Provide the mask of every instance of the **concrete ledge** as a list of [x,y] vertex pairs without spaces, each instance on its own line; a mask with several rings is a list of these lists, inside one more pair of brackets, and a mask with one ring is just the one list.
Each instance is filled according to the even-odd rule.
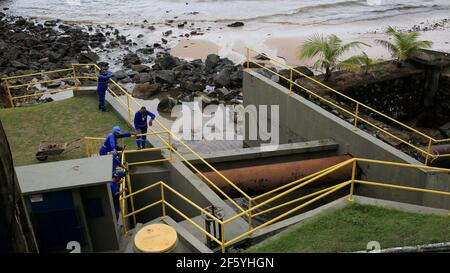
[[366,205],[370,205],[393,209],[401,210],[403,211],[424,214],[431,214],[442,215],[446,216],[449,212],[448,210],[429,207],[422,206],[411,204],[392,201],[373,198],[363,196],[359,196],[355,195],[353,200],[358,203]]
[[[297,154],[337,150],[339,146],[338,143],[331,139],[324,139],[320,140],[316,140],[304,142],[300,142],[285,144],[281,144],[274,150],[264,150],[259,147],[236,149],[214,153],[202,153],[201,155],[210,163],[215,163],[238,160],[244,160],[260,158],[264,158]],[[189,155],[185,158],[194,164],[201,164],[202,162],[196,157],[192,155]]]

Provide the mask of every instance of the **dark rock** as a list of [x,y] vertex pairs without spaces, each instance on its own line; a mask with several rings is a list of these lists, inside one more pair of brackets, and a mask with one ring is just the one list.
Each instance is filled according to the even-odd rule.
[[173,71],[169,70],[160,70],[154,72],[154,78],[155,82],[162,83],[173,84],[175,81],[175,75]]
[[128,74],[123,70],[119,70],[121,71],[114,72],[113,74],[116,79],[121,80],[128,77]]
[[129,77],[133,77],[139,74],[137,71],[136,71],[130,70],[132,71],[128,71],[127,74]]
[[181,84],[181,88],[188,91],[192,92],[199,91],[203,91],[205,88],[205,84],[203,84],[200,82],[195,82],[195,83],[191,81],[183,81]]
[[231,73],[229,69],[222,69],[214,78],[214,82],[216,86],[221,87],[226,87],[230,85],[231,81]]
[[132,92],[132,96],[141,99],[147,99],[155,95],[161,91],[161,85],[156,83],[156,84],[145,83],[143,84],[136,84]]
[[145,36],[142,34],[140,34],[136,37],[139,38],[143,38]]
[[88,52],[86,53],[81,53],[79,58],[78,59],[79,62],[82,63],[96,63],[99,59],[99,57],[96,53],[92,52]]
[[206,59],[205,62],[206,67],[211,68],[215,68],[220,61],[220,57],[218,55],[214,54],[209,54]]
[[134,82],[139,83],[147,83],[152,81],[152,78],[150,74],[148,73],[140,73],[134,77],[133,80]]
[[137,71],[139,73],[143,72],[147,72],[150,71],[150,67],[146,66],[147,65],[138,64],[136,65],[132,65],[131,68],[133,71]]
[[439,128],[440,132],[446,137],[450,137],[450,122],[447,123],[443,125]]
[[164,37],[165,36],[168,36],[172,34],[174,32],[171,30],[170,30],[163,32]]
[[143,54],[153,54],[154,52],[154,48],[152,47],[146,47],[144,48],[138,49],[137,52],[139,52]]
[[170,113],[174,107],[178,104],[178,101],[175,99],[169,96],[167,97],[162,99],[159,103],[157,107],[157,110],[160,112]]
[[45,26],[50,27],[56,26],[57,22],[56,24],[56,21],[45,21],[44,24]]
[[166,70],[171,69],[173,68],[179,64],[179,59],[170,55],[165,55],[164,57],[156,59],[155,62],[162,70]]
[[244,26],[244,23],[242,22],[235,22],[226,26],[231,27],[240,27]]
[[57,81],[55,82],[51,82],[47,84],[47,88],[53,89],[56,88],[60,88],[62,84],[62,82],[61,81]]
[[133,53],[128,53],[130,54],[125,55],[123,59],[124,61],[124,65],[127,67],[131,67],[132,65],[136,65],[141,64],[140,58],[139,58],[137,54]]
[[163,44],[167,44],[168,42],[169,41],[163,38],[161,38],[161,40]]
[[127,84],[125,83],[131,83],[132,81],[130,77],[127,77],[123,79],[122,78],[121,83]]
[[18,61],[14,60],[10,62],[11,66],[12,66],[17,69],[27,69],[28,67],[28,66]]
[[[314,75],[313,71],[312,71],[308,68],[305,66],[297,66],[299,67],[295,67],[294,69],[302,73],[307,76],[311,77],[315,76]],[[293,73],[299,75],[299,77],[297,78],[303,77],[297,73]]]

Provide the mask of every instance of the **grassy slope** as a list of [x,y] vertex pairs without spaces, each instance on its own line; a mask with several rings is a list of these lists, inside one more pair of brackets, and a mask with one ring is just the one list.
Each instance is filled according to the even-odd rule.
[[[35,158],[36,151],[41,140],[54,140],[67,142],[74,139],[81,138],[85,136],[102,137],[106,136],[111,130],[114,125],[120,125],[123,131],[130,129],[123,120],[113,112],[103,113],[97,110],[98,104],[97,100],[95,96],[81,96],[59,101],[52,102],[33,106],[21,107],[13,109],[0,109],[0,118],[6,131],[13,155],[15,166],[39,163]],[[47,160],[47,162],[59,160],[71,159],[84,157],[85,153],[84,146],[81,148],[59,156],[50,156]],[[125,143],[134,147],[134,138],[127,138]]]
[[372,206],[356,204],[351,204],[340,210],[324,214],[305,223],[292,227],[276,236],[246,250],[246,252],[282,252],[286,253],[297,252],[339,252],[365,250],[368,242],[373,241],[379,241],[382,248],[450,241],[450,218],[445,216],[426,215],[411,213]]

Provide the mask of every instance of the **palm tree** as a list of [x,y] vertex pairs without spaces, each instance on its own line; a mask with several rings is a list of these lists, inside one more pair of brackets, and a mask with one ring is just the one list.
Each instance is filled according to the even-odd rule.
[[301,45],[299,56],[300,59],[308,58],[319,57],[314,66],[315,69],[321,69],[325,71],[324,81],[328,81],[330,78],[333,71],[344,67],[348,68],[351,64],[347,63],[348,59],[343,61],[339,61],[339,58],[348,51],[354,48],[360,48],[361,45],[370,46],[366,44],[358,41],[351,42],[346,44],[343,44],[341,39],[334,34],[326,36],[316,34],[307,38],[306,42]]
[[360,55],[353,56],[346,60],[345,63],[341,63],[341,69],[345,70],[354,71],[354,72],[359,71],[363,66],[364,70],[363,68],[364,75],[367,75],[372,67],[382,61],[381,59],[376,60],[371,58],[364,52]]
[[396,58],[398,65],[401,66],[404,61],[411,56],[416,52],[421,49],[426,48],[430,48],[434,44],[430,41],[424,40],[418,40],[420,35],[418,32],[402,33],[398,32],[397,30],[390,26],[389,25],[385,32],[386,34],[395,40],[392,42],[384,40],[376,40],[377,43],[387,48],[390,52],[393,57]]

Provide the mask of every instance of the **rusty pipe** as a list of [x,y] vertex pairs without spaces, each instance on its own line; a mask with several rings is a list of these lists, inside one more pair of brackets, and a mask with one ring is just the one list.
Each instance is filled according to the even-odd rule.
[[[324,169],[343,162],[352,158],[351,156],[345,155],[315,159],[264,165],[230,169],[219,171],[226,177],[237,185],[241,189],[248,194],[258,194],[263,193],[299,179]],[[305,188],[314,188],[331,186],[351,179],[352,164],[347,165],[305,186]],[[215,172],[205,172],[204,175],[227,194],[233,197],[242,197],[233,187]]]

